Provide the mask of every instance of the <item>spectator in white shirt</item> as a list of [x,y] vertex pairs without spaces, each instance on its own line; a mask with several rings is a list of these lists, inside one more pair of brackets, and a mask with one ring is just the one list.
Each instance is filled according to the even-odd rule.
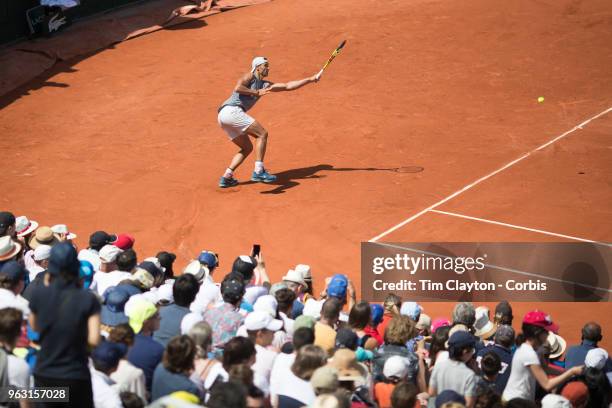
[[[91,288],[97,292],[101,297],[108,288],[118,285],[122,281],[131,278],[131,272],[123,270],[118,270],[118,262],[119,256],[123,254],[122,250],[113,245],[106,245],[99,251],[100,265],[100,270],[95,273]],[[136,255],[132,250],[128,250],[128,254],[122,258],[121,263],[123,269],[135,263]]]
[[[134,366],[127,359],[125,355],[120,361],[117,370],[110,375],[111,379],[116,383],[114,386],[119,393],[127,391],[135,394],[144,401],[147,401],[146,384],[145,376],[143,370]],[[126,346],[128,350],[134,343],[135,333],[128,323],[124,323],[114,327],[110,333],[109,338],[110,342],[122,344]]]
[[47,269],[52,247],[48,245],[40,245],[33,251],[31,251],[32,261],[29,267],[26,261],[26,266],[28,270],[29,274],[29,282],[33,282],[37,275],[41,272],[43,272]]
[[263,391],[265,395],[269,395],[269,385],[271,372],[277,353],[267,348],[271,345],[274,338],[274,333],[282,328],[283,324],[281,320],[275,319],[268,313],[264,311],[257,311],[257,310],[248,314],[245,320],[245,326],[249,338],[255,345],[256,353],[256,362],[252,367],[254,374],[254,385]]
[[89,242],[89,247],[80,251],[78,255],[78,260],[86,260],[90,262],[94,267],[96,271],[100,270],[100,264],[99,251],[106,245],[116,240],[116,236],[108,234],[104,231],[97,231],[90,235]]
[[270,380],[270,396],[272,401],[276,401],[280,385],[284,382],[284,378],[291,369],[296,357],[297,353],[303,346],[314,344],[314,332],[311,328],[305,327],[300,327],[294,332],[290,349],[280,353],[276,357],[271,371]]
[[121,360],[127,352],[127,348],[124,344],[108,342],[103,342],[93,350],[91,354],[92,363],[91,372],[93,395],[95,408],[122,408],[122,405],[118,390],[114,387],[115,383],[110,377],[117,369]]

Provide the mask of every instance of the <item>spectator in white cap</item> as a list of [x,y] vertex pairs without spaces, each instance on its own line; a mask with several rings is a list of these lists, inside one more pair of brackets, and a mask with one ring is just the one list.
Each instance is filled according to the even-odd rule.
[[302,278],[305,284],[304,291],[303,289],[303,294],[300,300],[304,303],[309,299],[313,297],[313,288],[311,266],[304,264],[297,264],[294,270],[302,275]]
[[115,246],[113,245],[106,245],[100,250],[99,254],[101,263],[99,271],[95,272],[92,284],[90,288],[95,291],[101,296],[103,296],[104,292],[109,288],[117,285],[124,280],[132,278],[129,272],[119,270],[117,265],[119,256],[122,255],[123,251]]
[[29,274],[29,282],[33,282],[36,277],[39,273],[44,272],[48,267],[48,265],[52,247],[47,245],[41,245],[33,251],[28,251],[32,253],[32,263],[29,267],[26,261],[26,266],[28,270]]
[[254,374],[254,384],[264,392],[266,396],[269,394],[270,375],[277,353],[267,348],[271,345],[274,338],[274,333],[278,331],[282,328],[283,324],[282,320],[274,319],[267,311],[254,311],[248,315],[245,319],[244,325],[247,331],[248,337],[255,344],[256,352],[256,362],[252,367]]
[[385,361],[383,371],[384,380],[376,383],[373,390],[374,399],[379,407],[391,407],[391,395],[397,384],[403,381],[406,381],[410,370],[410,362],[407,358],[397,355],[389,358]]
[[560,395],[554,394],[548,394],[544,396],[541,402],[541,408],[572,408],[572,406],[569,401],[569,400],[564,397]]

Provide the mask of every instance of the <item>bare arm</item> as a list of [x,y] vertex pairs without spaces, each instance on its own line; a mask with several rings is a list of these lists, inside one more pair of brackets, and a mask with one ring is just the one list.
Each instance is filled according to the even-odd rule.
[[87,323],[88,327],[88,343],[91,347],[95,347],[99,344],[100,340],[100,313],[90,316]]
[[318,80],[316,75],[310,77],[299,80],[287,82],[288,83],[276,83],[270,86],[269,90],[272,92],[286,91],[290,91],[295,90],[301,87],[310,83],[317,82]]
[[243,95],[252,96],[261,96],[265,94],[269,88],[266,88],[266,91],[262,90],[254,90],[249,88],[248,85],[252,80],[255,74],[252,73],[248,73],[241,77],[238,81],[233,91]]
[[574,367],[560,375],[556,377],[549,379],[541,365],[529,365],[530,369],[535,378],[542,388],[543,388],[547,391],[550,391],[562,383],[566,380],[575,375],[579,375],[583,371],[583,366],[578,366]]
[[37,324],[36,315],[32,312],[31,312],[28,319],[30,326],[34,331],[38,331]]

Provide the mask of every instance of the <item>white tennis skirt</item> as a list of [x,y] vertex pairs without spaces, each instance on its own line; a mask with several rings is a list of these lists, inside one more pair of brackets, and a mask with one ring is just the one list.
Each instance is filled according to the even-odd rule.
[[247,129],[256,120],[248,115],[241,107],[228,105],[221,109],[218,114],[218,122],[221,127],[228,135],[231,141],[232,140],[244,133]]

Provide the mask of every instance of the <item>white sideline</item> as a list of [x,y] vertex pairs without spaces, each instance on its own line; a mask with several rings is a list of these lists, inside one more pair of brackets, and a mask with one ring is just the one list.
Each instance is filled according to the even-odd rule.
[[369,242],[376,242],[380,239],[400,228],[420,217],[424,214],[447,202],[453,198],[510,167],[530,156],[532,154],[547,147],[577,130],[581,129],[590,122],[612,111],[612,107],[607,109],[588,119],[571,129],[540,146],[526,153],[496,170],[480,178],[448,196],[428,207],[406,219],[368,241]]
[[543,230],[526,227],[521,226],[492,220],[469,216],[461,214],[450,212],[438,210],[430,210],[430,212],[437,213],[460,218],[498,225],[517,229],[549,235],[579,241],[592,243],[612,247],[612,244],[587,239],[568,235],[561,234]]

